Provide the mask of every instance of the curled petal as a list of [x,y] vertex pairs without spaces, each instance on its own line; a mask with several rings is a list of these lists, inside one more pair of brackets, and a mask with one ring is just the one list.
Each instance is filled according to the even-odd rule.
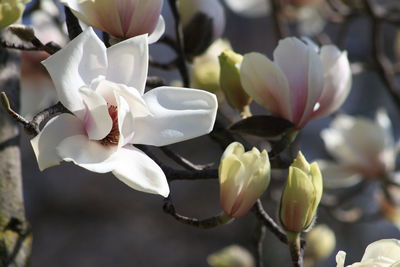
[[64,113],[60,115],[53,118],[46,124],[42,130],[36,137],[31,140],[31,144],[37,159],[40,171],[53,166],[58,165],[62,161],[62,157],[57,153],[57,148],[62,141],[68,137],[80,134],[84,134],[85,130],[82,125],[81,121],[73,115]]
[[164,33],[165,31],[165,21],[163,17],[163,16],[160,15],[158,22],[156,26],[156,27],[153,32],[151,32],[148,38],[149,45],[150,44],[152,44],[158,41]]
[[111,130],[112,126],[112,120],[109,114],[107,104],[103,97],[94,91],[86,87],[82,87],[80,90],[81,95],[86,108],[86,113],[83,122],[89,139],[94,140],[100,140],[107,136]]
[[120,180],[134,189],[144,192],[156,194],[159,194],[165,197],[169,196],[169,187],[165,175],[159,166],[143,152],[136,148],[131,146],[125,146],[120,149],[117,156],[118,160],[118,163],[112,173]]
[[105,75],[107,66],[106,49],[103,44],[93,31],[92,28],[87,28],[85,31],[69,43],[62,49],[42,62],[48,71],[55,84],[58,97],[62,104],[69,110],[75,113],[78,117],[83,118],[85,108],[84,107],[79,91],[82,86],[90,84],[92,80],[101,75]]
[[247,94],[251,96],[257,103],[263,106],[273,113],[289,120],[292,120],[291,111],[290,93],[288,81],[280,69],[276,67],[276,65],[266,57],[258,53],[249,53],[244,56],[240,71],[242,85]]
[[139,35],[141,36],[134,37],[119,43],[107,49],[107,56],[109,64],[107,71],[106,79],[112,82],[124,84],[137,90],[142,94],[144,93],[145,86],[148,70],[148,39],[147,35]]
[[200,136],[208,133],[212,130],[215,120],[217,108],[217,101],[215,95],[204,91],[184,88],[166,87],[159,87],[146,93],[144,97],[152,116],[137,118],[135,127],[136,131],[133,139],[133,143],[160,146],[166,145]]

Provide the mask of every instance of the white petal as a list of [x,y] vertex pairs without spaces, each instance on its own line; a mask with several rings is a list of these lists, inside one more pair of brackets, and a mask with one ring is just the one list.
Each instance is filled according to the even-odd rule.
[[368,245],[363,256],[362,261],[363,262],[371,259],[381,263],[391,264],[396,262],[400,260],[400,240],[394,239],[383,239],[372,243]]
[[344,267],[345,260],[346,256],[346,252],[342,251],[339,251],[336,256],[336,260],[337,266],[335,267]]
[[158,22],[155,29],[154,30],[148,37],[148,40],[149,44],[152,44],[158,41],[164,33],[165,31],[165,22],[162,16],[160,15]]
[[286,77],[289,84],[291,95],[292,111],[293,121],[300,129],[304,124],[309,114],[313,109],[316,101],[320,95],[323,87],[323,76],[322,67],[318,56],[312,47],[308,47],[305,43],[296,38],[286,38],[278,42],[280,43],[274,52],[274,61],[279,67]]
[[105,47],[101,40],[97,37],[93,30],[89,27],[81,34],[69,43],[62,49],[42,62],[48,71],[55,85],[59,100],[68,109],[76,114],[83,113],[84,107],[79,92],[79,88],[85,85],[89,85],[91,81],[100,75],[104,75],[107,67],[107,61]]
[[110,145],[106,146],[100,144],[100,142],[96,141],[89,140],[86,135],[74,135],[63,140],[57,147],[57,151],[61,158],[66,161],[75,163],[75,164],[93,172],[104,173],[112,171],[116,163],[115,151],[117,151],[118,147],[114,145]]
[[38,162],[39,168],[42,171],[47,168],[53,166],[58,165],[62,159],[57,152],[56,148],[64,139],[74,135],[81,134],[85,133],[82,123],[79,119],[74,116],[70,114],[65,113],[55,117],[48,121],[42,130],[36,137],[31,140],[31,144],[32,146]]
[[321,160],[317,161],[322,174],[324,183],[324,188],[334,189],[335,188],[344,188],[353,186],[357,184],[362,181],[362,177],[360,174],[346,166],[329,161]]
[[225,2],[229,8],[233,10],[234,12],[247,17],[259,17],[267,15],[269,12],[270,7],[269,6],[269,1],[263,0],[225,0]]
[[107,55],[109,64],[107,71],[106,79],[112,82],[119,83],[135,88],[143,95],[148,71],[148,38],[146,34],[135,37],[129,39],[119,43],[107,49]]
[[262,54],[256,53],[249,53],[244,56],[240,71],[241,82],[243,87],[247,94],[251,96],[255,101],[266,108],[271,112],[284,118],[290,120],[292,119],[289,86],[288,82],[285,76],[279,68],[277,68],[275,64]]
[[303,114],[299,123],[299,127],[302,128],[311,118],[313,114],[315,106],[320,98],[322,91],[324,87],[324,77],[322,64],[320,59],[318,55],[315,51],[313,47],[308,47],[308,82],[307,97],[306,104],[304,108]]
[[108,107],[106,102],[102,96],[91,89],[85,87],[81,87],[80,91],[83,101],[86,107],[86,113],[83,122],[85,128],[89,139],[94,140],[100,140],[107,136],[112,129],[113,123],[108,111]]
[[324,71],[324,88],[319,100],[320,108],[315,113],[314,117],[321,117],[326,116],[338,109],[344,102],[350,92],[352,80],[352,74],[346,52],[342,52],[334,46],[330,45],[322,46],[320,55]]
[[132,143],[160,146],[182,141],[200,136],[208,133],[212,130],[215,120],[217,108],[217,101],[215,95],[201,90],[190,89],[186,88],[164,87],[160,87],[147,92],[144,97],[150,111],[154,115],[136,119],[135,135]]
[[120,180],[134,189],[144,192],[156,194],[159,194],[165,197],[169,196],[169,188],[167,180],[161,168],[150,158],[144,153],[138,149],[130,146],[122,147],[118,152],[118,163],[112,173]]
[[131,141],[134,135],[134,128],[135,124],[134,121],[134,117],[130,109],[128,104],[124,98],[118,95],[116,95],[116,97],[118,105],[118,124],[120,135],[119,140],[119,144],[117,144],[121,147],[125,145]]

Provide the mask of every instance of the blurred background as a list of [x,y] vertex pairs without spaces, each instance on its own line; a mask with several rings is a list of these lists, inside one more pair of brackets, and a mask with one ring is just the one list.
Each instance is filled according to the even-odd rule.
[[[23,134],[21,140],[25,199],[27,216],[32,226],[34,239],[31,263],[33,267],[55,266],[59,267],[158,266],[207,266],[207,256],[229,245],[238,244],[253,252],[255,251],[255,238],[258,226],[252,213],[230,224],[210,230],[203,230],[180,224],[162,211],[163,201],[162,197],[139,192],[131,189],[109,174],[96,174],[67,163],[40,172],[27,135]],[[348,252],[346,263],[359,261],[368,243],[384,238],[400,238],[400,232],[393,224],[383,218],[370,221],[349,224],[339,222],[321,207],[317,222],[326,224],[334,230],[337,241],[336,248],[332,255],[317,266],[335,266],[335,255],[339,249]],[[277,42],[271,17],[249,18],[239,16],[226,7],[226,26],[223,37],[229,40],[234,50],[242,54],[257,50],[271,58]],[[348,114],[373,118],[377,109],[384,106],[393,122],[395,141],[399,135],[399,115],[377,75],[372,72],[365,71],[354,75],[352,91],[340,111]],[[172,199],[178,212],[187,216],[199,218],[207,218],[220,212],[219,199],[219,188],[217,180],[199,181],[176,181],[171,184]],[[351,62],[371,60],[371,38],[368,20],[361,18],[353,20],[342,46],[348,51]],[[198,164],[218,163],[221,152],[218,146],[206,136],[171,146],[174,150]],[[301,149],[308,159],[329,158],[319,132],[330,125],[331,117],[311,121],[301,133],[298,142]],[[271,234],[267,233],[264,246],[265,266],[290,266],[288,249]],[[40,80],[40,73],[30,76],[25,74],[24,80],[25,103],[31,103],[32,108],[39,106],[32,96],[38,94],[37,90],[46,87],[31,85]],[[174,58],[170,50],[161,44],[151,45],[151,55],[162,63]],[[373,210],[377,208],[374,203],[373,183],[355,201]],[[386,51],[393,60],[395,56],[393,45],[397,32],[395,28],[390,26],[385,29]],[[149,74],[161,77],[171,82],[179,78],[179,74],[173,71],[167,72],[152,68]],[[166,34],[173,36],[173,21],[166,1],[163,12],[167,27]],[[323,31],[334,41],[341,29],[337,23],[328,23]],[[269,213],[276,218],[278,205],[268,196],[262,201]],[[257,114],[264,114],[265,110],[253,103],[252,110]],[[297,25],[294,21],[290,26],[295,33]],[[45,89],[44,95],[51,95],[51,89]],[[154,150],[174,167],[166,157]],[[45,100],[42,105],[50,104]],[[38,100],[44,100],[42,95]]]

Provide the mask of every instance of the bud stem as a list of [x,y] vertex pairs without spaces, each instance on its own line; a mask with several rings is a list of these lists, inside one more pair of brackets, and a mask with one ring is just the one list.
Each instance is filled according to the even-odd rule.
[[293,267],[303,267],[303,258],[301,246],[300,241],[300,233],[292,232],[287,232],[288,243],[290,251]]
[[250,111],[250,107],[251,106],[247,105],[245,106],[244,106],[240,113],[240,117],[243,119],[247,118],[252,116],[251,109]]

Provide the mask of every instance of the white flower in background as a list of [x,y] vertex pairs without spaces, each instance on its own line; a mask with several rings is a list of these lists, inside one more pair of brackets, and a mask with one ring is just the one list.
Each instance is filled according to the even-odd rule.
[[[54,86],[46,70],[40,63],[50,55],[46,52],[40,51],[21,51],[21,108],[20,112],[24,117],[31,118],[39,112],[57,102]],[[52,41],[61,46],[65,45],[67,41],[67,35],[55,24],[55,17],[59,17],[60,15],[58,7],[50,0],[45,0],[41,2],[41,9],[35,10],[31,15],[31,25],[34,29],[35,35],[41,42],[45,44]]]
[[101,173],[111,172],[119,179],[131,187],[144,192],[155,193],[166,196],[170,193],[165,175],[159,166],[145,154],[130,144],[141,144],[162,146],[196,137],[211,132],[215,119],[217,106],[216,97],[212,94],[199,90],[183,88],[165,87],[156,88],[144,94],[148,65],[148,44],[147,35],[142,35],[122,42],[107,49],[90,27],[64,48],[43,62],[54,81],[59,100],[72,114],[64,113],[50,120],[38,135],[31,142],[41,170],[58,164],[62,161],[70,161],[88,170]]
[[225,0],[226,5],[234,12],[247,17],[259,17],[267,15],[270,11],[270,5],[269,1],[265,0],[249,0],[245,1],[241,0]]
[[0,29],[2,29],[19,20],[22,15],[26,5],[29,1],[30,0],[3,0],[1,1],[0,2]]
[[108,0],[61,0],[61,2],[68,6],[81,21],[89,25],[108,33],[114,37],[121,39],[125,39],[144,34],[149,34],[149,42],[152,43],[156,41],[161,37],[165,30],[165,24],[161,15],[160,15],[164,0],[116,0],[112,1]]
[[260,53],[250,53],[245,55],[241,67],[241,82],[244,89],[256,102],[267,109],[276,116],[289,120],[299,129],[303,128],[309,120],[331,114],[340,107],[349,94],[352,79],[350,66],[346,53],[339,50],[336,46],[330,45],[322,46],[319,52],[317,47],[313,44],[303,42],[296,38],[286,38],[281,40],[273,55],[274,61],[270,60]]
[[322,131],[321,135],[323,139],[327,150],[336,160],[336,162],[322,160],[318,161],[325,180],[325,187],[342,187],[354,185],[359,182],[363,178],[378,178],[394,169],[396,151],[392,133],[391,123],[385,111],[381,110],[377,112],[375,121],[364,118],[353,117],[346,115],[338,115],[332,122],[329,128]]
[[[347,267],[400,267],[400,240],[394,239],[383,239],[372,243],[368,245],[362,258],[361,262],[358,262],[351,265],[347,265]],[[345,260],[346,254],[344,251],[339,251],[336,257],[337,267],[344,267]]]
[[240,246],[236,245],[232,245],[227,247],[208,256],[207,259],[208,264],[212,267],[254,267],[255,263],[254,259],[251,253],[246,249]]

